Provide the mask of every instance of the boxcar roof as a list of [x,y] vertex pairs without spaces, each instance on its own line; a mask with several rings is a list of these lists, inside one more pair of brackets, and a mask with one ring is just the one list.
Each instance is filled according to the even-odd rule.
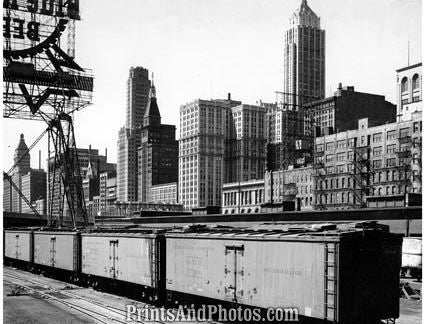
[[166,233],[166,238],[177,238],[220,239],[229,240],[233,239],[244,240],[303,241],[338,241],[355,237],[369,233],[387,233],[387,235],[393,235],[388,233],[388,226],[378,224],[375,222],[356,222],[354,223],[343,223],[337,224],[333,223],[315,224],[265,224],[256,228],[217,228],[188,227],[181,230],[174,230]]

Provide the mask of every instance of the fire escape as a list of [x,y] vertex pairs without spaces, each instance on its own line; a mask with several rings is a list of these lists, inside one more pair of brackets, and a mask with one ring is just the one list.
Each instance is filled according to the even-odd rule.
[[325,164],[323,160],[324,156],[324,150],[318,151],[315,146],[314,153],[314,163],[313,165],[315,181],[314,191],[315,197],[315,209],[322,210],[326,210],[326,200],[324,184],[327,178]]
[[399,179],[398,184],[400,192],[402,192],[404,196],[404,206],[407,202],[406,200],[409,189],[412,187],[412,176],[413,172],[412,167],[412,153],[413,147],[412,142],[412,138],[409,132],[402,132],[401,130],[398,139],[399,149],[396,153],[398,157],[398,164],[397,168],[399,173]]
[[351,173],[349,173],[353,183],[349,188],[352,193],[354,197],[353,205],[357,207],[364,208],[366,207],[366,198],[369,194],[371,186],[371,178],[374,172],[371,167],[370,158],[370,135],[368,135],[367,140],[357,145],[354,142],[353,149],[354,156],[352,161],[349,162],[353,165],[353,169]]

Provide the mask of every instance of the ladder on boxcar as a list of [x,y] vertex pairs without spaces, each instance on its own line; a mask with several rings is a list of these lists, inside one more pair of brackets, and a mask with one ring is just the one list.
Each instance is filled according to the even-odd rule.
[[337,263],[337,243],[325,243],[325,251],[324,274],[325,290],[324,307],[325,305],[324,318],[326,320],[333,321],[337,320]]

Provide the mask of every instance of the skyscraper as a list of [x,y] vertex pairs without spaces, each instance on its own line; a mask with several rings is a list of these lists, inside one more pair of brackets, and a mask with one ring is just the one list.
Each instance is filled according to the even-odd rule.
[[117,146],[118,144],[117,173],[117,200],[121,202],[130,202],[138,200],[137,149],[141,143],[141,129],[143,125],[143,119],[149,98],[149,92],[151,84],[148,74],[148,70],[141,67],[130,67],[129,76],[127,83],[127,96],[126,121],[125,126],[119,130]]
[[298,110],[305,103],[324,98],[325,94],[325,31],[320,28],[320,19],[307,4],[307,0],[302,0],[300,7],[296,9],[291,18],[289,27],[285,33],[284,48],[284,92],[287,97],[285,101],[291,109]]
[[150,99],[145,111],[142,130],[141,131],[141,145],[138,149],[138,197],[140,202],[145,203],[149,203],[153,201],[152,194],[152,186],[169,183],[176,183],[178,179],[178,143],[175,138],[176,126],[161,124],[161,117],[157,102],[155,87],[152,82],[150,93]]
[[222,186],[225,175],[225,154],[226,138],[231,127],[232,123],[231,108],[240,105],[242,102],[231,100],[230,93],[227,100],[203,100],[199,99],[181,106],[180,111],[179,167],[179,202],[183,204],[186,209],[210,206],[220,206]]
[[264,177],[266,154],[266,126],[265,122],[267,109],[265,107],[243,104],[231,108],[231,130],[226,136],[226,154],[225,158],[226,170],[225,182],[231,182],[247,181],[255,179],[260,179]]
[[[42,200],[46,198],[46,172],[41,169],[30,169],[30,155],[22,133],[18,145],[15,150],[14,159],[14,168],[11,172],[11,176],[12,180],[29,202],[34,205],[37,200]],[[32,213],[31,209],[12,186],[8,180],[4,179],[3,182],[3,211],[9,211],[27,213]]]

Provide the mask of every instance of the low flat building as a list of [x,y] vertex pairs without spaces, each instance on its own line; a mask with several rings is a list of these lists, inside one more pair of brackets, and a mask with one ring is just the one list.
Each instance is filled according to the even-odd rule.
[[301,211],[313,209],[314,183],[313,168],[310,164],[310,166],[296,168],[292,167],[288,168],[288,170],[282,170],[271,172],[267,172],[265,176],[265,202],[269,204],[279,204],[286,202],[293,201],[295,205],[295,210]]
[[178,204],[178,186],[177,182],[172,182],[174,183],[170,183],[155,185],[151,187],[151,191],[152,203]]
[[261,213],[261,206],[264,202],[264,179],[260,179],[258,180],[253,180],[240,182],[236,182],[223,184],[222,193],[222,213],[225,214]]

